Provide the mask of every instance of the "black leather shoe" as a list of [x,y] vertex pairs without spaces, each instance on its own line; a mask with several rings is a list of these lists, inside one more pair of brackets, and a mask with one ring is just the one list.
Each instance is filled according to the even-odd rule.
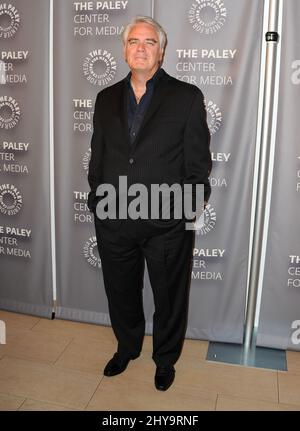
[[174,366],[157,366],[156,370],[155,379],[155,385],[156,389],[163,391],[166,391],[172,384],[174,380],[175,376],[175,371]]
[[105,367],[103,374],[108,377],[117,375],[123,372],[127,368],[129,361],[130,363],[130,358],[126,359],[120,357],[118,353],[115,353],[113,357],[107,364]]

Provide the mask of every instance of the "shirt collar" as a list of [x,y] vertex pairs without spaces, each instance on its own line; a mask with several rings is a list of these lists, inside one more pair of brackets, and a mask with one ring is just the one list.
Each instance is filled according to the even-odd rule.
[[[163,74],[163,69],[160,67],[159,67],[152,77],[147,81],[146,86],[147,88],[148,84],[155,84]],[[131,74],[132,76],[131,70],[126,77],[127,78],[125,78],[128,84],[131,85]]]

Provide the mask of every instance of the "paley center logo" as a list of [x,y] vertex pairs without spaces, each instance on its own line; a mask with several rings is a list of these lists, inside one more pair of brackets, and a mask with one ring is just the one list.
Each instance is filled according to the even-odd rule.
[[95,236],[93,236],[88,239],[84,245],[83,250],[84,257],[85,257],[87,261],[91,266],[101,268],[101,261],[99,255],[98,256],[97,240]]
[[0,186],[0,213],[11,216],[17,214],[20,210],[22,206],[23,200],[21,195],[17,188],[12,184],[3,184],[1,185]]
[[117,64],[114,58],[111,53],[104,49],[97,49],[90,52],[83,62],[83,71],[84,75],[88,81],[92,84],[101,86],[105,85],[109,83],[114,79],[116,72],[117,68]]
[[90,147],[86,153],[85,151],[85,153],[82,160],[83,169],[85,170],[86,174],[88,174],[89,162],[90,162],[91,154],[91,149]]
[[212,135],[216,133],[220,128],[222,123],[222,113],[220,109],[217,105],[217,104],[210,100],[206,103],[206,110],[208,114],[208,126],[210,131]]
[[9,96],[0,96],[0,128],[9,129],[10,129],[14,128],[17,124],[20,118],[21,113],[20,110],[19,106],[15,99]]
[[17,31],[19,27],[20,23],[20,16],[17,9],[13,5],[5,3],[1,3],[0,6],[0,38],[4,38],[5,39],[13,37]]
[[222,28],[226,20],[227,14],[227,10],[224,1],[220,0],[195,0],[190,9],[188,13],[188,18],[194,30],[201,33],[208,34],[216,33],[218,31]]
[[198,235],[205,235],[209,233],[215,227],[216,223],[216,213],[213,207],[209,204],[208,204],[200,217],[195,224],[195,229],[194,229]]

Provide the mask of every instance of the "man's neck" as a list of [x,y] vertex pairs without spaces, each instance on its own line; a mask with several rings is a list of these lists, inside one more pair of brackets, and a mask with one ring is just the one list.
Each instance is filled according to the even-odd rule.
[[131,81],[132,87],[138,91],[141,91],[146,89],[146,85],[147,81],[151,79],[158,69],[158,66],[157,68],[153,70],[146,73],[142,71],[131,71]]

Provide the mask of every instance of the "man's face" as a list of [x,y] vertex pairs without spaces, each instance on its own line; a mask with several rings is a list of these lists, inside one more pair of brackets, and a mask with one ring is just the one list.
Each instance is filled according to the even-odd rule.
[[124,56],[131,70],[139,72],[145,72],[150,75],[154,73],[158,67],[159,62],[161,62],[163,55],[163,51],[160,47],[158,35],[155,29],[152,25],[145,23],[139,23],[134,25],[130,31],[124,48]]

